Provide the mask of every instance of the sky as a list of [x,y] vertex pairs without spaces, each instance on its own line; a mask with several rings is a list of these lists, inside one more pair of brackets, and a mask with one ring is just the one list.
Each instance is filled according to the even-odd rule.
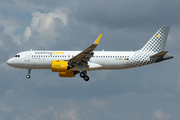
[[[132,120],[179,120],[180,108],[180,57],[179,53],[180,49],[179,45],[180,31],[179,0],[90,0],[88,1],[82,0],[7,0],[0,0],[0,93],[0,120],[93,120]],[[59,78],[58,73],[54,73],[50,70],[32,70],[31,75],[31,79],[26,79],[27,70],[9,67],[5,62],[17,53],[22,51],[37,50],[83,50],[90,46],[101,33],[103,34],[100,43],[95,50],[122,51],[138,50],[143,46],[159,28],[164,25],[169,25],[171,26],[165,50],[169,51],[168,53],[174,55],[174,58],[169,60],[158,63],[136,68],[121,70],[106,70],[92,71],[88,72],[91,81],[86,82],[78,76],[74,78]]]

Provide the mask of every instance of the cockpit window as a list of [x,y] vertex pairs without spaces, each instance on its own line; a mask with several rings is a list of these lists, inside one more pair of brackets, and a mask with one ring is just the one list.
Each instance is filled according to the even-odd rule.
[[15,55],[15,57],[20,57],[20,55]]

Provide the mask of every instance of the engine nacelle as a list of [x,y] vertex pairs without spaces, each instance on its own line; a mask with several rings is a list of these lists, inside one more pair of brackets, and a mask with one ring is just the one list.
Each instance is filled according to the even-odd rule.
[[68,61],[54,60],[52,62],[52,71],[55,72],[67,72],[68,70]]
[[69,71],[65,72],[59,72],[59,77],[75,77],[75,72],[73,71]]

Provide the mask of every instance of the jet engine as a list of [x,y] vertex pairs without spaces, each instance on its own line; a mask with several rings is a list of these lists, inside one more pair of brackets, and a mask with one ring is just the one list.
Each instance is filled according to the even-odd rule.
[[52,62],[52,71],[55,72],[67,72],[68,70],[68,61],[54,60]]
[[59,72],[59,77],[75,77],[75,71],[68,71],[66,72]]
[[59,77],[76,77],[74,76],[80,72],[78,71],[71,71],[69,70],[68,61],[54,60],[52,62],[52,71],[55,72],[59,72]]

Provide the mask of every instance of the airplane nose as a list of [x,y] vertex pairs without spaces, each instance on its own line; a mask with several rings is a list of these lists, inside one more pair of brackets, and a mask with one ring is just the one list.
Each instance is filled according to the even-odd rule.
[[10,60],[11,59],[7,60],[7,64],[10,65]]
[[7,62],[8,65],[11,66],[13,62],[12,59],[9,59]]

